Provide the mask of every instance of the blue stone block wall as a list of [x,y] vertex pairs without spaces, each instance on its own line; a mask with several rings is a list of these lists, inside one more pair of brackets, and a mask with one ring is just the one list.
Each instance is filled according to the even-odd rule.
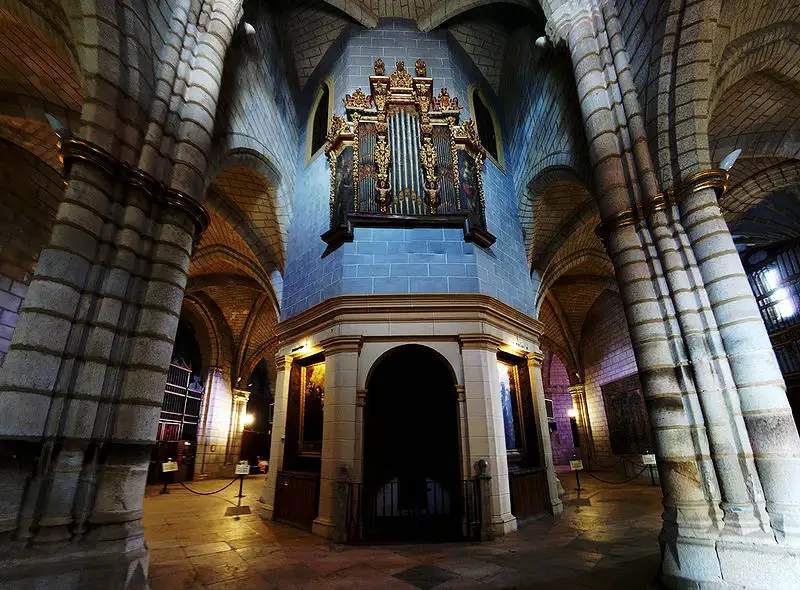
[[[302,128],[298,156],[298,170],[283,292],[282,318],[286,319],[330,297],[343,294],[416,293],[487,293],[526,313],[533,313],[533,299],[511,171],[503,172],[487,159],[484,175],[484,186],[488,227],[498,240],[491,249],[482,249],[464,241],[461,228],[355,228],[353,243],[347,243],[326,258],[320,258],[326,247],[319,237],[328,227],[328,213],[330,173],[324,155],[305,165],[305,128],[308,106],[306,111],[300,118]],[[443,86],[463,104],[462,120],[469,117],[467,89],[470,83],[479,82],[494,103],[495,98],[479,71],[446,30],[421,33],[411,21],[384,18],[375,29],[350,28],[326,56],[305,89],[306,105],[323,77],[330,76],[334,81],[335,113],[344,114],[343,97],[360,87],[367,93],[375,59],[381,57],[386,64],[387,73],[394,71],[396,60],[404,60],[411,75],[417,58],[425,60],[437,94]]]
[[505,63],[501,77],[499,99],[505,118],[505,135],[507,139],[506,163],[513,178],[516,192],[520,196],[537,174],[549,166],[563,165],[572,167],[590,183],[591,175],[585,136],[570,57],[564,48],[538,49],[534,41],[539,34],[531,27],[520,27],[509,36]]

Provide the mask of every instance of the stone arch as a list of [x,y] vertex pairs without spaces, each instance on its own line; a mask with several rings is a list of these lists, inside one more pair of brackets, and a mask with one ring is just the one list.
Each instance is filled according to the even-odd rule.
[[748,177],[725,192],[720,200],[720,207],[729,222],[734,221],[743,215],[752,207],[757,204],[766,196],[773,192],[793,185],[800,184],[800,160],[787,160],[763,169]]
[[446,367],[454,385],[458,384],[459,380],[456,373],[456,370],[450,360],[438,350],[434,348],[421,343],[404,343],[391,347],[382,353],[370,366],[366,374],[364,383],[367,389],[376,369],[379,368],[383,361],[391,355],[397,352],[401,349],[409,347],[416,347],[423,348],[445,367]]
[[549,166],[538,173],[529,183],[518,209],[524,236],[529,268],[543,270],[556,251],[563,245],[567,238],[592,216],[597,211],[589,188],[572,166],[561,163]]
[[207,345],[210,352],[209,359],[209,367],[230,367],[233,362],[232,356],[234,347],[232,337],[228,329],[221,311],[214,301],[202,293],[187,293],[184,298],[182,313],[195,328],[197,334],[207,337]]
[[278,268],[282,274],[285,262],[286,243],[290,210],[288,199],[280,196],[277,189],[281,184],[281,176],[269,159],[254,150],[239,148],[230,151],[213,166],[206,191],[206,201],[218,210],[245,239],[267,274]]
[[502,3],[518,5],[529,9],[538,15],[537,8],[538,3],[535,4],[527,0],[457,0],[453,1],[448,1],[432,2],[430,8],[425,12],[419,15],[417,19],[419,29],[424,32],[430,31],[440,26],[449,20],[469,10],[485,5]]
[[328,4],[337,8],[349,16],[362,25],[367,28],[376,28],[378,21],[378,15],[373,12],[362,0],[323,0]]

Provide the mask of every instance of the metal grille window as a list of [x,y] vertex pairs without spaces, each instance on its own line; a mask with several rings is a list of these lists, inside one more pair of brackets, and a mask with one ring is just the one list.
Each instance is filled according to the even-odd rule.
[[179,440],[196,440],[199,417],[203,393],[203,387],[198,376],[192,374],[191,369],[179,360],[170,364],[158,430],[158,440],[164,441]]
[[772,342],[780,368],[785,376],[800,372],[800,292],[800,246],[796,246],[779,254],[756,270],[749,273],[749,279],[761,313]]

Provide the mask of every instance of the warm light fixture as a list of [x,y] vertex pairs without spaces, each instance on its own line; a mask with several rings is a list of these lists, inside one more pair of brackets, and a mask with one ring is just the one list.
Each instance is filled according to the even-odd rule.
[[253,423],[255,418],[253,414],[245,414],[243,421],[244,427]]
[[578,410],[574,407],[570,407],[572,408],[567,409],[567,416],[572,419],[576,419],[578,415]]

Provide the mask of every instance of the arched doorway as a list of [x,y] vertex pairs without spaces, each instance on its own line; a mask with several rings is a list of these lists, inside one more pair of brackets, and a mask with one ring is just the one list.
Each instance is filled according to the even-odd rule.
[[452,540],[462,537],[462,499],[457,400],[452,370],[446,360],[432,349],[417,345],[404,345],[390,351],[376,362],[368,379],[365,415],[363,510],[366,536],[372,540],[402,541],[413,540]]

